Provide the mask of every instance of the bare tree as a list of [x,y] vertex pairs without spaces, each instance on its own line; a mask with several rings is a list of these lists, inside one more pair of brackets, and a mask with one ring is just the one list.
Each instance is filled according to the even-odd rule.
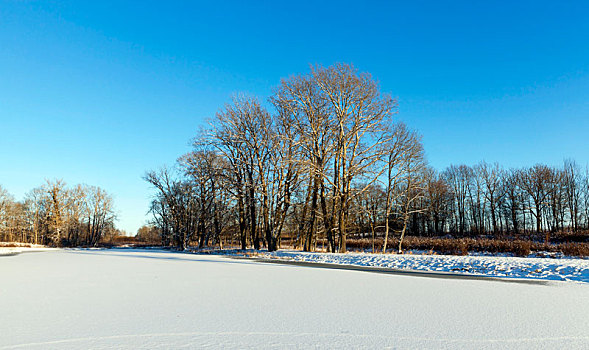
[[483,161],[478,168],[482,177],[485,188],[484,194],[489,206],[491,217],[493,234],[497,236],[498,230],[497,217],[498,205],[503,194],[502,191],[502,170],[498,164],[489,165]]
[[398,187],[401,194],[400,198],[400,212],[402,223],[401,233],[399,241],[398,252],[402,254],[402,245],[409,221],[412,215],[424,212],[426,209],[417,202],[424,197],[425,177],[423,173],[426,167],[422,145],[418,143],[411,157],[407,159],[405,166],[408,168],[407,175],[403,177]]
[[354,181],[361,177],[366,176],[366,186],[355,193],[360,193],[377,180],[383,170],[376,173],[370,173],[371,168],[381,159],[380,146],[387,140],[384,132],[396,110],[397,102],[389,96],[381,94],[377,83],[366,73],[359,73],[352,65],[337,64],[328,68],[316,67],[312,70],[313,80],[327,99],[333,120],[333,169],[331,178],[326,178],[333,190],[333,206],[332,213],[337,214],[337,223],[336,228],[339,238],[339,252],[346,252],[346,232],[347,218],[350,202],[354,195],[351,191]]
[[13,241],[12,233],[12,229],[10,225],[10,214],[11,208],[14,202],[14,197],[7,192],[4,188],[0,186],[0,236],[2,240],[7,241]]
[[582,186],[579,167],[574,160],[565,160],[564,166],[563,183],[567,203],[569,211],[571,228],[572,228],[573,232],[577,232],[579,228],[579,209],[581,202],[581,191],[580,189]]
[[505,174],[505,178],[503,182],[506,200],[506,204],[509,212],[513,230],[516,238],[519,238],[520,231],[519,218],[519,214],[523,209],[523,200],[521,192],[519,186],[519,180],[521,176],[518,170],[512,169],[507,173]]
[[192,187],[190,183],[186,183],[172,177],[173,176],[168,168],[163,168],[158,171],[149,171],[143,178],[155,187],[159,191],[152,203],[151,210],[154,214],[159,215],[159,223],[163,233],[167,237],[164,242],[168,242],[179,248],[186,249],[194,231],[194,226],[195,222],[193,212],[196,205],[193,195]]
[[42,229],[44,224],[43,217],[43,212],[44,208],[42,200],[44,195],[44,190],[38,187],[28,192],[25,197],[25,204],[27,219],[31,228],[33,235],[33,241],[36,245],[41,241],[43,241],[43,235],[39,241],[39,235],[43,233]]
[[[34,189],[26,194],[25,199],[21,202],[12,201],[7,212],[6,220],[2,220],[4,211],[0,200],[0,239],[2,239],[2,226],[9,227],[7,238],[5,233],[4,239],[30,243],[40,243],[58,246],[96,245],[106,230],[114,230],[114,212],[112,198],[102,188],[83,185],[78,185],[72,188],[68,188],[63,180],[47,180],[45,185]],[[93,203],[95,216],[88,216],[89,203]],[[0,199],[4,197],[0,190]]]
[[99,187],[93,186],[89,186],[85,189],[87,192],[87,205],[86,209],[87,223],[87,233],[86,244],[96,246],[109,227],[111,227],[115,218],[113,207],[113,201],[111,196]]
[[[376,230],[385,226],[378,225],[386,220],[385,208],[386,198],[386,190],[379,184],[375,184],[370,187],[360,195],[356,196],[357,209],[358,213],[357,214],[360,218],[360,229],[364,230],[364,222],[363,217],[367,217],[368,224],[370,228],[372,248],[372,253],[376,252],[375,242],[376,236]],[[364,187],[361,183],[360,187]]]
[[470,176],[472,170],[468,166],[464,165],[456,166],[452,165],[445,171],[444,175],[451,187],[454,200],[456,222],[457,230],[462,237],[465,233],[466,229],[466,200],[468,192],[468,184]]
[[299,231],[302,236],[304,250],[309,251],[313,249],[318,229],[318,207],[321,206],[324,229],[326,233],[330,251],[336,251],[333,235],[333,218],[328,214],[327,197],[324,178],[328,176],[328,167],[333,155],[333,130],[330,105],[325,95],[318,87],[311,76],[296,76],[283,81],[272,97],[271,101],[280,115],[287,116],[291,122],[292,134],[297,135],[300,152],[300,156],[293,158],[299,170],[299,178],[308,177],[305,200],[299,218]]
[[[536,220],[536,231],[541,234],[542,231],[542,224],[543,212],[547,204],[546,199],[549,194],[549,185],[552,174],[551,169],[546,166],[538,164],[520,173],[520,186],[532,200],[534,205],[533,210],[530,211],[534,216]],[[546,242],[550,241],[548,231],[545,238]]]
[[[386,174],[385,233],[383,247],[383,254],[386,250],[390,229],[390,218],[393,213],[394,205],[401,197],[405,197],[405,203],[401,206],[403,215],[408,214],[410,208],[416,198],[413,198],[413,191],[420,182],[417,179],[417,172],[419,172],[423,164],[423,149],[420,136],[415,132],[408,129],[402,122],[392,126],[384,148],[386,153],[384,155]],[[402,190],[399,189],[403,186]]]
[[425,174],[426,179],[425,194],[425,198],[427,205],[427,209],[430,219],[433,223],[432,227],[434,234],[438,235],[443,231],[450,209],[450,203],[452,199],[449,186],[439,174],[435,170],[430,168]]
[[[268,135],[265,131],[269,130],[270,116],[255,98],[239,96],[235,98],[232,104],[226,105],[225,109],[217,114],[211,135],[211,144],[227,157],[232,169],[232,174],[236,188],[237,199],[240,210],[240,226],[244,230],[246,226],[246,220],[249,224],[249,233],[255,249],[260,249],[261,238],[258,223],[258,209],[256,191],[261,181],[263,181],[262,186],[266,185],[264,177],[269,155],[267,140]],[[242,237],[242,248],[245,249],[245,241]]]
[[47,180],[45,189],[47,193],[47,213],[46,211],[48,226],[48,234],[47,238],[49,243],[56,245],[60,245],[65,222],[64,218],[64,214],[66,203],[66,183],[62,180],[57,180],[51,181]]

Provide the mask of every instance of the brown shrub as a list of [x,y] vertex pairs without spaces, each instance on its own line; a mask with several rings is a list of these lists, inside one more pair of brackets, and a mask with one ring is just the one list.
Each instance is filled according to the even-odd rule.
[[564,243],[559,245],[559,249],[563,254],[571,256],[589,256],[589,244],[577,243]]
[[531,252],[531,243],[528,241],[513,241],[510,247],[510,252],[514,254],[515,255],[524,257],[528,256]]
[[0,247],[12,248],[16,247],[20,247],[29,248],[33,246],[32,244],[28,243],[10,242],[0,242]]
[[[568,256],[576,256],[580,257],[589,256],[589,243],[571,243],[549,244],[541,243],[528,240],[495,239],[483,238],[447,238],[407,236],[404,240],[402,246],[403,250],[423,250],[432,253],[459,255],[466,255],[470,252],[507,253],[523,257],[527,256],[533,252],[544,252],[561,253]],[[353,250],[370,251],[372,247],[372,239],[350,239],[347,243],[348,249]],[[399,239],[395,237],[388,241],[387,249],[395,251],[398,246]],[[377,252],[382,251],[383,238],[375,239],[375,247]]]

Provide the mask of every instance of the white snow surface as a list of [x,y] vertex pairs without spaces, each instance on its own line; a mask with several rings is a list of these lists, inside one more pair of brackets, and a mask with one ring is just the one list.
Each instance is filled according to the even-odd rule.
[[4,247],[0,246],[0,256],[15,255],[24,252],[28,252],[45,251],[54,250],[57,248],[51,248],[40,245],[35,245],[37,246],[25,247]]
[[[258,257],[274,259],[345,265],[377,267],[405,270],[436,272],[448,272],[506,278],[523,278],[547,280],[572,281],[589,283],[589,259],[573,258],[529,258],[501,256],[489,256],[473,255],[465,256],[441,255],[383,254],[353,253],[340,254],[336,253],[315,253],[295,251],[260,252]],[[233,254],[241,254],[236,250]]]
[[486,279],[473,280],[420,277],[264,263],[245,259],[233,259],[221,256],[178,253],[153,250],[112,249],[108,250],[53,250],[0,257],[0,349],[181,349],[233,348],[238,349],[380,348],[421,349],[489,349],[506,348],[529,349],[550,348],[589,349],[589,284],[568,282],[512,283]]

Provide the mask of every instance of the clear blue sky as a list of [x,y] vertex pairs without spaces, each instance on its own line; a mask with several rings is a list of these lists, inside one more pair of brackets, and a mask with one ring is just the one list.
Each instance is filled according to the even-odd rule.
[[388,2],[305,1],[248,3],[244,2],[140,1],[0,1],[0,184],[20,199],[29,189],[43,184],[45,178],[63,178],[68,184],[84,183],[101,186],[114,195],[120,218],[118,227],[133,232],[145,222],[151,190],[141,178],[146,170],[173,163],[178,156],[190,150],[189,139],[235,92],[247,92],[265,99],[284,76],[308,71],[309,64],[352,63],[380,81],[382,90],[400,98],[399,118],[422,133],[429,160],[439,170],[451,164],[497,161],[507,167],[528,166],[540,162],[556,166],[569,156],[584,166],[589,162],[589,2],[541,1]]

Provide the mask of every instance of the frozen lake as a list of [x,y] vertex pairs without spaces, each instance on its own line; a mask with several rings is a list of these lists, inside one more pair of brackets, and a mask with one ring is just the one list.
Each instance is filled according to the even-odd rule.
[[92,348],[97,349],[128,348],[156,349],[181,348],[451,348],[589,348],[589,285],[575,282],[549,282],[542,284],[509,283],[494,281],[432,278],[273,264],[203,255],[121,249],[117,250],[60,250],[24,253],[0,258],[0,349]]

